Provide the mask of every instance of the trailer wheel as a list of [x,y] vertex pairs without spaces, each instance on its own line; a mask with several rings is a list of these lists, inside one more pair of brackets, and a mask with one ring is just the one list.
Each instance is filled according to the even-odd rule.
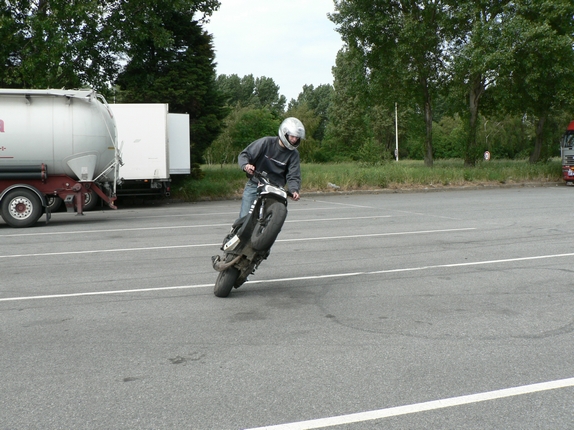
[[63,202],[63,201],[59,196],[55,196],[49,195],[50,196],[46,196],[47,204],[47,208],[49,208],[51,213],[57,212],[58,210],[61,206]]
[[85,193],[84,192],[85,200],[83,207],[84,211],[90,211],[94,209],[97,205],[99,198],[97,194],[92,190],[90,190]]
[[18,228],[31,226],[36,223],[43,213],[41,200],[33,191],[26,189],[14,189],[6,194],[3,199],[1,205],[1,210],[2,216],[6,223],[12,227]]

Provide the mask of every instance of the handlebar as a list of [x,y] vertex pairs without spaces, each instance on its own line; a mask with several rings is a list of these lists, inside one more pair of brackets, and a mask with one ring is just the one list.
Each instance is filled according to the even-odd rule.
[[264,183],[268,185],[271,185],[280,188],[286,192],[289,197],[293,197],[293,193],[289,191],[284,189],[284,187],[278,185],[271,182],[267,177],[267,172],[263,171],[259,171],[255,170],[253,174],[253,175],[246,174],[249,177],[253,176]]

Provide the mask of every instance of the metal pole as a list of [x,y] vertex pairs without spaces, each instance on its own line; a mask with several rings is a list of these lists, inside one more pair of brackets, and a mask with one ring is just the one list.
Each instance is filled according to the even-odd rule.
[[395,126],[396,140],[395,155],[396,161],[399,161],[398,141],[398,105],[399,104],[395,103]]

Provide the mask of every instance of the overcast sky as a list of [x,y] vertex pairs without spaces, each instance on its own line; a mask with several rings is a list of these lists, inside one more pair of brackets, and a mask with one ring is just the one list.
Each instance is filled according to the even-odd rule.
[[206,30],[213,35],[216,54],[217,74],[236,74],[240,77],[251,74],[256,78],[262,76],[271,77],[280,88],[279,92],[287,98],[287,102],[299,95],[304,85],[333,84],[333,78],[331,69],[335,64],[336,55],[343,45],[340,36],[335,30],[334,24],[327,18],[327,14],[334,11],[333,0],[221,0],[221,6],[212,16],[209,23],[205,25]]

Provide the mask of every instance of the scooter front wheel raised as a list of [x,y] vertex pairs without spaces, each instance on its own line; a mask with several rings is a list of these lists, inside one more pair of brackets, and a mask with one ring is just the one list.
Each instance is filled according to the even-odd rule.
[[281,230],[287,215],[287,207],[282,202],[273,202],[265,208],[265,211],[261,220],[257,223],[251,237],[252,246],[255,251],[265,251],[271,248]]
[[214,291],[215,296],[223,298],[228,297],[234,285],[240,274],[239,270],[234,267],[231,267],[219,273],[215,284]]

